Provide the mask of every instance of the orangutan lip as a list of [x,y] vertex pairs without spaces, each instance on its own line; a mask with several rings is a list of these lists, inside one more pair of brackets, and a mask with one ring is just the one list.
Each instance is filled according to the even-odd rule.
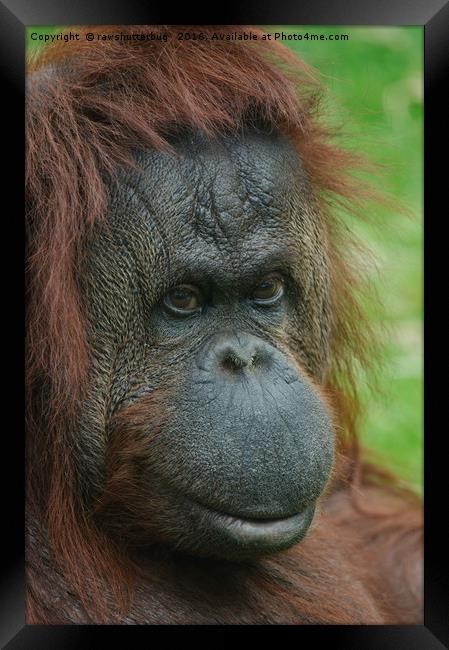
[[296,513],[291,516],[279,518],[244,517],[210,509],[208,508],[212,513],[221,518],[229,520],[231,522],[239,522],[261,527],[269,527],[277,524],[280,522],[287,522],[291,520],[296,520],[297,518],[302,516],[302,513]]
[[211,526],[224,532],[241,542],[249,542],[266,541],[272,543],[281,543],[296,535],[300,534],[306,531],[309,526],[314,514],[314,506],[312,505],[300,512],[288,517],[276,519],[246,518],[217,511],[201,504],[195,503],[195,507],[201,510],[201,513],[206,519]]

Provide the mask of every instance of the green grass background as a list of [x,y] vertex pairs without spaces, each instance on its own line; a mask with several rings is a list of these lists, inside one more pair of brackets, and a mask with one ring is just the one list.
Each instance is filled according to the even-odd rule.
[[[423,29],[419,27],[343,27],[283,26],[269,30],[300,34],[349,34],[349,41],[324,40],[318,41],[306,40],[285,42],[297,55],[320,71],[322,80],[329,91],[327,109],[345,123],[345,145],[365,153],[369,158],[386,165],[382,186],[412,212],[412,217],[407,217],[394,210],[380,210],[376,216],[377,223],[369,224],[354,221],[352,226],[372,251],[378,265],[378,273],[373,270],[371,281],[376,286],[385,308],[382,314],[371,308],[371,318],[386,326],[388,337],[384,337],[383,349],[384,363],[379,379],[382,394],[372,394],[364,383],[362,389],[366,410],[362,441],[384,465],[393,470],[418,491],[422,491],[423,427],[422,365],[423,271],[422,185],[423,105]],[[41,45],[30,40],[31,32],[48,33],[62,28],[40,26],[27,28],[27,49],[34,50]]]

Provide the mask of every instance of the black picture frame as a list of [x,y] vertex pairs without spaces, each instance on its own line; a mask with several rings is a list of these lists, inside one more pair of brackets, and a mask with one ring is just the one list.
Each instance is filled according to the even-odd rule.
[[[265,3],[261,6],[252,2],[231,11],[229,5],[218,7],[216,14],[187,5],[171,16],[168,8],[143,5],[134,0],[125,3],[81,0],[72,4],[44,0],[34,6],[26,0],[10,0],[0,6],[0,24],[2,28],[0,66],[2,76],[3,136],[3,155],[7,177],[3,189],[3,206],[8,205],[3,221],[4,250],[18,254],[4,256],[5,351],[15,350],[10,367],[4,374],[8,388],[4,394],[23,396],[20,360],[22,356],[23,312],[21,305],[23,269],[22,246],[23,239],[24,117],[24,62],[25,28],[29,25],[126,24],[238,24],[268,25],[283,24],[312,25],[420,25],[424,27],[425,63],[425,410],[425,623],[417,626],[294,626],[286,631],[303,647],[322,643],[335,648],[365,650],[435,650],[449,646],[449,609],[447,605],[447,538],[444,533],[447,508],[447,461],[442,449],[446,432],[443,391],[446,381],[432,381],[434,354],[445,375],[443,351],[445,339],[437,330],[445,325],[446,292],[439,288],[444,277],[447,243],[442,230],[447,202],[447,166],[444,162],[449,142],[445,78],[449,64],[449,4],[442,0],[349,0],[333,3],[329,0]],[[0,593],[0,644],[10,650],[50,648],[93,648],[111,642],[131,647],[160,642],[160,634],[179,635],[179,628],[136,626],[25,626],[24,596],[24,440],[20,426],[22,401],[15,410],[7,399],[4,413],[3,474],[7,479],[3,492],[3,566]],[[219,642],[230,642],[231,627],[201,626],[205,635],[214,634]],[[280,642],[280,626],[265,626],[266,641]],[[181,643],[193,641],[194,626],[181,630]],[[6,411],[11,415],[13,424],[6,425]],[[11,230],[5,234],[6,224]]]

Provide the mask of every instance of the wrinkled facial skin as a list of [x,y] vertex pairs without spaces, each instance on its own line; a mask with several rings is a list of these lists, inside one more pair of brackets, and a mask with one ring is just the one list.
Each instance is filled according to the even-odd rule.
[[[160,540],[184,552],[234,559],[275,552],[299,542],[306,533],[332,467],[333,433],[329,411],[316,387],[325,377],[328,365],[330,317],[326,233],[297,154],[284,135],[249,132],[211,142],[197,135],[182,136],[176,142],[177,155],[143,150],[135,155],[140,169],[123,171],[111,193],[107,225],[98,226],[87,243],[82,294],[87,311],[92,361],[89,395],[82,408],[76,435],[80,490],[87,501],[103,504],[97,511],[100,523],[131,546],[144,548]],[[199,297],[199,309],[185,314],[174,313],[166,307],[166,295],[179,284],[193,286]],[[279,280],[282,295],[272,303],[254,300],[262,280],[273,275]]]

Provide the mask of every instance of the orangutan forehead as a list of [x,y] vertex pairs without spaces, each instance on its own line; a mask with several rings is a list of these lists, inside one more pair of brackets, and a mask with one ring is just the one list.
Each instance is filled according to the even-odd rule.
[[281,228],[291,219],[296,197],[300,204],[304,203],[304,195],[308,193],[305,175],[298,157],[290,142],[283,136],[251,133],[237,137],[223,138],[219,141],[209,141],[198,135],[185,137],[176,141],[176,155],[155,151],[140,151],[135,155],[140,171],[125,173],[122,178],[120,195],[115,198],[115,219],[123,219],[123,204],[138,209],[140,215],[146,211],[149,225],[153,222],[163,223],[167,235],[177,239],[184,233],[219,243],[225,240],[234,245],[242,243],[242,236],[250,237],[262,229]]
[[225,283],[242,282],[243,276],[277,267],[289,268],[292,260],[299,259],[307,266],[306,259],[319,258],[316,249],[319,245],[319,232],[315,238],[317,216],[313,211],[307,180],[299,158],[291,143],[283,136],[274,134],[248,133],[211,142],[201,136],[186,136],[174,142],[176,155],[153,150],[140,151],[135,154],[138,169],[122,171],[116,190],[112,192],[109,223],[122,251],[134,258],[140,268],[159,272],[176,283],[185,275],[189,279],[206,275],[222,276]]

